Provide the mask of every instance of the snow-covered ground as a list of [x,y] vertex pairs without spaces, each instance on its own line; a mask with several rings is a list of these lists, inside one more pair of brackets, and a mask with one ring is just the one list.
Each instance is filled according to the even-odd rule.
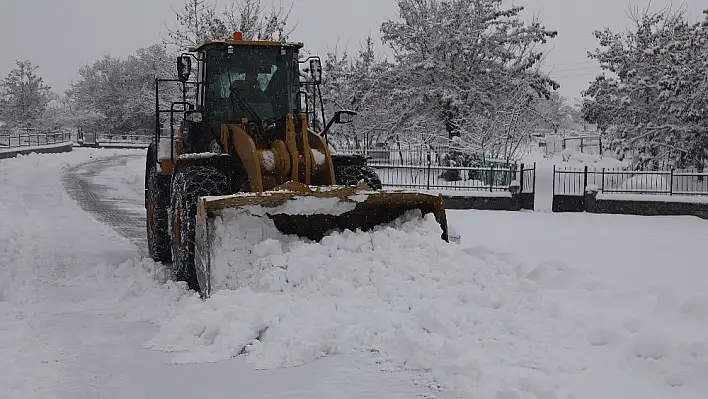
[[[144,348],[160,332],[155,326],[200,302],[180,284],[166,283],[162,268],[142,256],[145,251],[79,207],[65,190],[62,174],[76,170],[86,172],[88,180],[99,188],[106,188],[100,194],[111,206],[125,210],[128,218],[142,205],[143,197],[137,194],[143,183],[144,151],[80,149],[70,153],[51,155],[33,155],[0,161],[0,289],[0,398],[16,399],[53,398],[189,398],[206,396],[212,398],[342,398],[419,397],[429,391],[415,383],[417,373],[382,373],[374,358],[364,355],[339,356],[284,370],[258,371],[242,357],[213,364],[173,365],[172,355]],[[118,153],[134,156],[122,164],[107,163],[107,169],[98,172],[79,166],[88,161],[106,158]]]
[[[449,211],[448,221],[462,236],[461,244],[444,244],[431,220],[412,219],[371,233],[334,235],[321,243],[291,242],[284,246],[268,240],[253,248],[251,261],[260,268],[250,278],[251,286],[219,291],[208,302],[186,292],[182,284],[166,282],[161,267],[141,257],[144,250],[85,212],[66,193],[61,174],[93,157],[127,154],[132,158],[87,176],[114,206],[137,218],[142,201],[143,151],[78,149],[68,154],[35,155],[0,161],[0,349],[0,398],[183,398],[194,396],[268,398],[410,398],[433,394],[439,398],[455,396],[498,399],[555,398],[703,398],[708,390],[708,295],[705,291],[708,223],[693,217],[656,217],[528,212]],[[438,384],[447,391],[438,393],[428,387]]]

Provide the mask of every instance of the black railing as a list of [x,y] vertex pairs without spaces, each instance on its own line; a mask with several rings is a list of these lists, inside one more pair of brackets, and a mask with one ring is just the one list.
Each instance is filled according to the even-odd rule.
[[452,192],[473,191],[508,192],[510,186],[513,181],[519,182],[520,188],[526,192],[531,192],[535,186],[535,166],[529,169],[522,164],[508,164],[504,162],[487,159],[482,165],[468,166],[462,166],[455,162],[445,161],[445,155],[449,153],[452,149],[443,147],[435,148],[406,148],[358,147],[336,147],[336,153],[343,154],[362,154],[367,156],[369,166],[377,172],[384,186],[394,188],[409,188]]
[[660,171],[639,171],[599,168],[590,169],[586,165],[583,169],[571,168],[558,169],[554,166],[553,179],[553,193],[563,195],[583,195],[590,186],[596,188],[598,192],[609,194],[631,194],[708,196],[708,173],[700,171],[672,170]]
[[[367,156],[370,165],[377,164],[404,166],[418,166],[430,164],[434,166],[442,166],[446,156],[452,153],[463,157],[467,155],[464,150],[446,146],[430,146],[412,145],[402,146],[398,149],[394,144],[393,146],[383,147],[372,146],[366,147],[344,146],[335,146],[335,152],[341,154],[359,154]],[[514,164],[500,160],[486,158],[483,163],[480,159],[473,167],[483,167],[510,168]],[[450,164],[449,166],[463,166],[461,165]]]
[[152,140],[154,136],[154,131],[150,129],[139,129],[126,132],[100,133],[96,133],[89,131],[80,130],[78,134],[78,140],[80,144],[85,145],[136,145],[147,146]]
[[22,148],[43,146],[50,145],[67,143],[71,142],[71,133],[64,131],[38,130],[36,129],[23,129],[19,130],[0,130],[0,149]]
[[501,191],[508,191],[510,184],[515,178],[517,170],[513,168],[473,167],[460,167],[425,165],[398,165],[392,164],[370,163],[369,165],[377,172],[384,186],[407,188],[420,188],[430,190],[451,190],[455,191],[470,190]]

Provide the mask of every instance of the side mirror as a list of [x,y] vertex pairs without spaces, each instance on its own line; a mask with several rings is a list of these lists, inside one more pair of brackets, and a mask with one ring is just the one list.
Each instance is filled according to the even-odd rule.
[[343,124],[351,123],[355,121],[354,120],[353,117],[357,115],[357,112],[348,110],[342,110],[335,112],[333,119],[334,123]]
[[345,124],[353,122],[353,116],[357,115],[357,112],[349,110],[341,110],[336,112],[332,118],[328,123],[322,133],[322,135],[326,138],[327,133],[331,127],[334,123],[341,124]]
[[310,60],[310,69],[311,75],[315,84],[320,84],[322,81],[322,69],[321,62],[319,59],[315,58]]
[[177,58],[177,64],[178,80],[183,83],[188,81],[191,73],[191,57],[187,55],[182,55]]

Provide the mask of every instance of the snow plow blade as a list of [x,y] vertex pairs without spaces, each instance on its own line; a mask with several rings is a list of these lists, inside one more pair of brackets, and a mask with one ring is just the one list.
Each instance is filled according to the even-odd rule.
[[[268,217],[282,234],[303,237],[313,241],[319,241],[333,231],[355,230],[368,231],[378,226],[392,222],[412,210],[419,210],[424,215],[432,213],[442,229],[441,239],[448,241],[448,228],[442,195],[434,195],[402,190],[384,190],[372,191],[365,188],[345,187],[327,187],[311,188],[302,184],[290,182],[272,190],[260,193],[246,193],[217,197],[200,197],[197,204],[195,232],[195,267],[202,297],[207,299],[212,293],[213,258],[215,242],[215,221],[229,212],[246,213],[253,216]],[[229,244],[221,242],[223,247]]]

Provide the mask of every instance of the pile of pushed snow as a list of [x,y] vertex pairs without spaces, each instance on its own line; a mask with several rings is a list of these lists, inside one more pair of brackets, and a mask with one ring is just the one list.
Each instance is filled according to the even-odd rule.
[[[556,391],[558,380],[548,371],[574,372],[582,368],[584,346],[563,345],[569,342],[586,341],[581,331],[577,333],[557,319],[557,307],[544,304],[535,279],[542,279],[539,275],[526,276],[519,265],[496,256],[483,248],[467,249],[440,240],[441,229],[432,216],[411,212],[403,218],[369,232],[335,232],[318,243],[282,236],[271,223],[243,214],[230,214],[217,223],[217,233],[224,240],[215,260],[216,268],[230,267],[229,273],[216,274],[217,283],[234,289],[216,291],[207,302],[193,298],[184,302],[173,318],[162,325],[157,336],[146,344],[147,348],[180,353],[172,360],[177,363],[214,362],[245,354],[258,368],[297,366],[327,355],[361,352],[376,353],[395,369],[424,370],[439,385],[489,397],[501,392],[516,397],[524,390],[539,394]],[[226,249],[227,241],[235,246]]]

